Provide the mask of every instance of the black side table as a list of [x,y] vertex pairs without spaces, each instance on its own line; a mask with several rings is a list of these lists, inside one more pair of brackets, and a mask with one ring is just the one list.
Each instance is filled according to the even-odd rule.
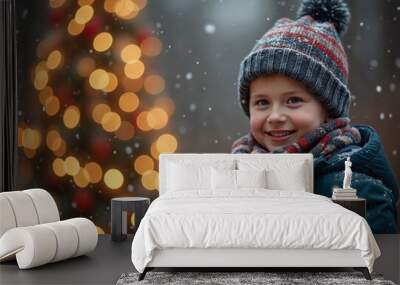
[[150,199],[143,197],[120,197],[118,198],[112,198],[111,203],[111,237],[112,241],[124,241],[127,237],[127,211],[131,211],[135,213],[135,224],[134,233],[137,229],[141,220],[144,216],[150,204]]
[[361,216],[361,217],[366,218],[366,199],[362,198],[357,198],[353,199],[331,199],[333,202],[338,204],[345,208],[350,210],[356,213]]

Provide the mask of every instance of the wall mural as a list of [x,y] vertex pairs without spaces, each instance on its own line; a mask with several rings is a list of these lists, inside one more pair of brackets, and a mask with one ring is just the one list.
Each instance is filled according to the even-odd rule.
[[[29,108],[42,109],[40,124],[20,119],[18,131],[18,147],[31,162],[23,163],[27,169],[23,172],[36,176],[38,170],[44,177],[44,184],[55,185],[55,189],[47,189],[57,197],[70,197],[69,207],[63,207],[64,211],[85,215],[95,210],[104,211],[95,201],[104,199],[105,203],[112,197],[136,193],[134,181],[141,185],[141,192],[158,190],[157,162],[160,153],[176,151],[178,146],[177,138],[167,130],[169,121],[174,112],[174,102],[167,95],[159,95],[165,90],[165,79],[151,65],[158,58],[163,46],[162,42],[139,24],[131,25],[146,6],[146,1],[106,1],[82,0],[77,1],[51,0],[48,16],[51,32],[35,46],[37,63],[31,72],[31,83],[38,97]],[[105,221],[98,223],[99,232],[109,231]],[[131,23],[128,30],[124,25],[127,21]]]

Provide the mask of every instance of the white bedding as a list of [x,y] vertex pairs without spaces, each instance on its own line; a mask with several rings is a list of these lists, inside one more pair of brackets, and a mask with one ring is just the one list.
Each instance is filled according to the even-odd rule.
[[148,263],[152,260],[154,249],[177,248],[251,248],[330,249],[359,249],[370,273],[375,259],[381,254],[367,222],[360,216],[332,202],[326,197],[306,192],[257,189],[243,189],[239,191],[218,191],[218,193],[207,193],[194,190],[190,191],[167,193],[154,200],[141,222],[132,244],[132,261],[137,271],[142,272]]

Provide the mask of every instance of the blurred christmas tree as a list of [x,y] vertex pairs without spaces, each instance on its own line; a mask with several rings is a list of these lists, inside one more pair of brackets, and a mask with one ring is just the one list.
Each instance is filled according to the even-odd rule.
[[[169,132],[169,120],[174,111],[174,102],[164,93],[165,83],[163,77],[152,70],[151,64],[162,51],[162,42],[140,23],[139,17],[147,5],[146,0],[79,0],[75,1],[49,0],[49,31],[37,47],[38,62],[31,73],[35,100],[25,100],[19,103],[18,145],[20,149],[19,162],[19,172],[25,182],[24,188],[35,186],[47,189],[57,201],[63,218],[75,216],[88,216],[98,225],[99,232],[109,232],[110,197],[141,195],[153,198],[157,196],[158,181],[157,162],[160,152],[176,152],[178,143],[174,135]],[[31,113],[40,113],[33,120]]]

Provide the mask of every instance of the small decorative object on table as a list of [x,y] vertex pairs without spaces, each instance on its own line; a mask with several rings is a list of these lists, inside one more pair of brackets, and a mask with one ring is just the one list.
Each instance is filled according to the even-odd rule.
[[120,197],[118,198],[113,198],[111,201],[111,235],[112,241],[122,241],[126,239],[127,231],[127,211],[132,211],[135,215],[135,227],[134,232],[136,232],[141,220],[145,214],[150,204],[150,199],[143,197]]
[[366,218],[366,200],[362,198],[357,198],[357,190],[351,187],[352,170],[351,169],[352,164],[349,156],[345,162],[345,167],[343,184],[343,188],[339,188],[335,187],[333,190],[332,199],[333,202],[338,204],[345,208],[350,210],[356,213],[365,218]]
[[351,182],[352,174],[350,157],[347,157],[347,159],[345,162],[345,167],[343,184],[342,188],[336,188],[336,186],[333,190],[332,199],[346,200],[350,200],[357,199],[357,190],[353,188],[351,188]]

